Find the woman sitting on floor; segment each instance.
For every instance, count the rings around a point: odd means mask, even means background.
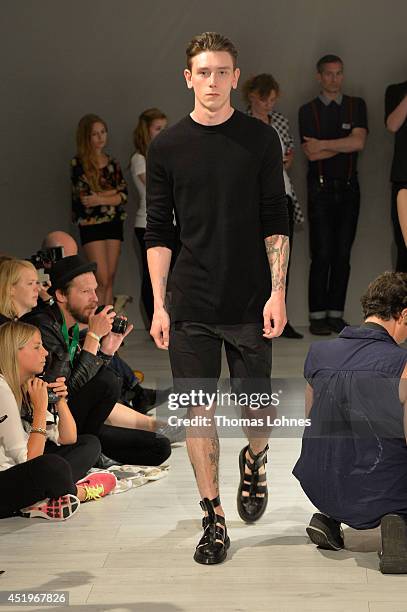
[[[29,517],[41,517],[53,520],[66,520],[78,510],[80,502],[98,498],[110,492],[117,482],[112,474],[93,474],[83,479],[100,452],[100,443],[96,437],[89,435],[77,436],[75,423],[66,401],[67,392],[64,378],[59,378],[53,383],[46,383],[36,376],[43,371],[47,352],[42,345],[40,332],[36,327],[19,322],[7,322],[0,327],[0,487],[2,494],[0,501],[0,518],[18,515]],[[48,388],[54,392],[56,419],[49,413]]]

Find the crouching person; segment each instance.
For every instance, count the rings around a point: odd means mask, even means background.
[[[95,436],[77,436],[75,423],[66,401],[67,389],[62,377],[48,384],[36,376],[43,371],[47,352],[42,345],[40,331],[33,326],[18,322],[9,322],[0,327],[0,489],[2,493],[0,499],[0,518],[18,515],[29,517],[40,517],[52,520],[66,520],[78,510],[80,502],[100,497],[110,492],[117,482],[112,474],[95,474],[85,476],[100,452],[100,443]],[[56,418],[49,421],[48,389],[54,392]]]
[[[323,549],[338,550],[344,547],[341,522],[357,529],[369,529],[381,525],[382,547],[380,554],[380,568],[383,573],[407,573],[407,389],[407,351],[400,346],[407,338],[407,274],[386,272],[371,283],[361,300],[365,322],[359,327],[345,327],[336,339],[312,344],[306,359],[304,373],[307,381],[306,398],[306,411],[312,423],[305,430],[300,457],[293,471],[307,496],[319,511],[311,519],[307,532],[312,542]]]

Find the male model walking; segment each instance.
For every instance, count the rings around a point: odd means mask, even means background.
[[[162,133],[151,143],[147,161],[147,227],[145,237],[154,296],[154,315],[150,332],[157,346],[169,350],[175,390],[215,391],[221,370],[221,349],[224,342],[234,393],[270,391],[271,359],[271,339],[280,335],[286,322],[285,303],[285,279],[289,256],[288,221],[280,141],[274,129],[232,108],[230,100],[231,90],[237,87],[240,70],[236,67],[237,51],[231,41],[218,33],[204,33],[192,39],[187,48],[187,67],[184,72],[188,88],[194,90],[195,104],[192,113]],[[195,551],[194,560],[204,564],[216,564],[224,560],[230,543],[220,498],[218,477],[219,443],[213,419],[211,428],[188,429],[187,446],[202,501],[204,533]],[[238,512],[245,521],[254,522],[264,513],[267,503],[267,491],[265,469],[268,436],[262,428],[246,431],[250,443],[240,452],[239,463],[241,480],[238,493]],[[166,308],[165,299],[173,238],[173,209],[180,231],[181,249],[170,280],[171,298],[170,313]],[[203,406],[190,406],[189,416],[202,415],[213,417],[214,410]],[[251,412],[248,404],[242,412]]]

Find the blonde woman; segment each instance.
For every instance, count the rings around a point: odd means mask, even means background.
[[[10,320],[18,319],[30,311],[37,305],[39,290],[38,273],[32,263],[24,260],[12,259],[1,261],[0,268],[0,324]]]
[[[36,376],[43,371],[47,352],[42,345],[40,332],[36,327],[20,322],[7,322],[0,327],[0,488],[2,492],[0,500],[0,518],[21,514],[27,517],[40,517],[52,520],[66,520],[78,510],[79,502],[100,497],[110,491],[116,483],[112,474],[95,474],[78,481],[93,464],[100,451],[100,444],[94,436],[87,436],[78,444],[75,423],[66,401],[67,391],[64,378],[59,378],[53,383],[46,383]],[[58,415],[54,423],[49,423],[48,400],[48,388],[52,389],[57,398],[55,409]]]
[[[81,242],[88,260],[97,262],[98,299],[101,304],[113,304],[113,285],[118,264],[123,234],[123,222],[126,217],[124,205],[127,201],[127,187],[119,163],[111,156],[103,151],[107,143],[107,126],[104,120],[92,113],[81,118],[77,130],[77,154],[71,162],[72,202],[73,220],[78,223]]]
[[[133,133],[133,141],[135,151],[131,158],[130,163],[131,174],[139,195],[139,204],[135,218],[135,234],[140,246],[141,257],[142,261],[142,277],[141,298],[150,326],[154,309],[152,288],[148,268],[146,250],[144,240],[144,236],[146,225],[146,160],[148,147],[151,142],[161,131],[167,127],[167,117],[163,112],[156,108],[151,108],[142,112]]]

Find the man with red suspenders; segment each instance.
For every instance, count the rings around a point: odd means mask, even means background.
[[[360,205],[360,195],[357,171],[357,155],[364,147],[368,129],[366,105],[362,98],[342,95],[343,62],[337,55],[326,55],[317,62],[317,78],[321,88],[320,95],[299,109],[299,127],[303,150],[309,161],[307,182],[308,194],[308,213],[310,236],[311,265],[309,279],[309,307],[310,333],[318,335],[328,335],[333,331],[338,333],[347,325],[343,318],[346,294],[350,271],[350,257],[352,245],[355,237]]]

